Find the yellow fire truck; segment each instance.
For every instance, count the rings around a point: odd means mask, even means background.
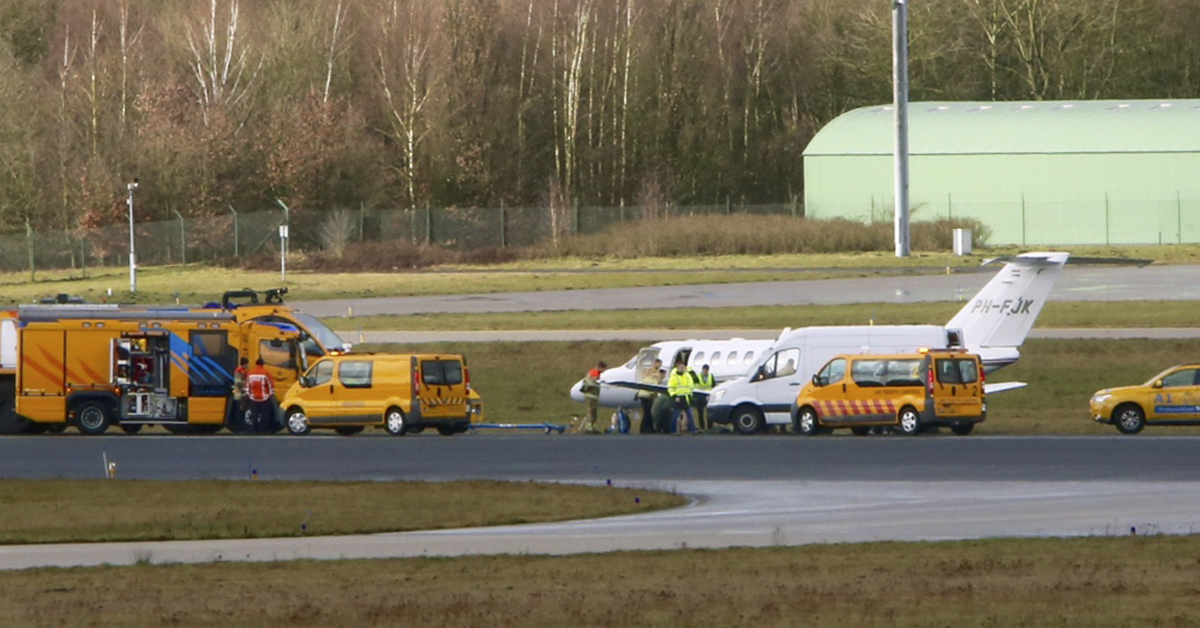
[[[300,332],[291,325],[252,321],[241,323],[198,314],[169,320],[149,319],[84,319],[24,321],[18,329],[18,357],[16,373],[16,412],[33,423],[48,425],[75,425],[82,434],[101,434],[114,424],[131,433],[145,425],[160,424],[172,431],[215,432],[237,418],[231,401],[232,375],[241,355],[252,361],[263,358],[282,395],[308,364],[300,345]]]
[[[265,304],[254,291],[227,292],[220,303],[199,308],[89,305],[22,306],[16,311],[0,312],[0,411],[38,431],[55,430],[75,424],[82,433],[98,435],[114,424],[132,433],[147,424],[160,424],[174,432],[216,432],[234,415],[230,397],[232,374],[241,356],[253,363],[261,356],[276,382],[278,399],[307,367],[308,357],[341,352],[349,348],[336,334],[317,319],[282,304],[283,290],[268,291]]]

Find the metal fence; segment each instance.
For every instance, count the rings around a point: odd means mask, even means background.
[[[797,203],[750,205],[727,204],[722,205],[645,207],[505,207],[477,209],[429,208],[390,210],[356,209],[324,213],[271,211],[241,212],[231,209],[229,214],[211,217],[134,223],[134,247],[138,265],[163,265],[194,262],[214,262],[255,255],[278,254],[281,244],[280,227],[287,224],[289,250],[322,248],[334,241],[406,241],[416,245],[437,245],[461,250],[531,246],[560,235],[596,233],[615,223],[660,217],[745,214],[802,216],[803,208]],[[119,223],[97,229],[0,234],[0,270],[9,271],[121,266],[129,262],[129,224]]]

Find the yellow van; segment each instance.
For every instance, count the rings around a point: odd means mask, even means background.
[[[482,400],[471,387],[466,361],[461,355],[435,354],[404,355],[394,354],[350,353],[325,357],[313,363],[304,376],[290,388],[281,403],[285,424],[290,434],[303,435],[315,428],[331,428],[344,435],[356,434],[366,427],[380,427],[395,436],[420,432],[427,427],[435,428],[445,436],[468,430],[472,421],[482,420]]]
[[[836,428],[848,427],[857,435],[867,434],[873,426],[892,426],[904,435],[915,435],[929,427],[948,426],[955,434],[965,435],[986,418],[983,369],[978,355],[953,351],[927,351],[915,354],[879,355],[844,355],[833,358],[801,390],[792,408],[793,426],[798,434],[813,435]]]

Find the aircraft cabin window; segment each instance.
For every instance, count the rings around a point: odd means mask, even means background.
[[[727,360],[727,364],[731,365],[735,364],[737,359],[738,353],[735,351],[731,351],[728,356]]]
[[[711,359],[711,363],[716,364],[720,361],[722,355],[720,351],[717,351],[712,354]]]
[[[701,364],[705,357],[705,353],[702,351],[698,351],[695,355],[693,364]]]
[[[744,356],[743,363],[748,366],[754,362],[754,351],[748,351]]]

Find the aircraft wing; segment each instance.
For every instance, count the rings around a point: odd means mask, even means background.
[[[1026,387],[1028,383],[1020,382],[1000,382],[996,383],[984,383],[984,390],[985,394],[990,394],[1008,391]]]
[[[606,381],[601,384],[625,388],[655,392],[665,394],[669,393],[666,385],[649,384],[638,382],[616,381]],[[710,393],[707,391],[694,390],[693,395],[708,397]]]

